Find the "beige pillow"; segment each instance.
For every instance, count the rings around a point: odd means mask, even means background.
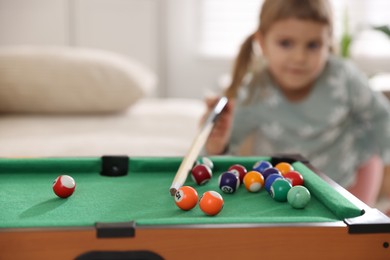
[[[0,113],[87,113],[116,112],[126,109],[143,96],[152,92],[156,82],[156,76],[152,73],[134,61],[108,51],[76,48],[70,47],[48,47],[18,46],[14,47],[0,47]]]

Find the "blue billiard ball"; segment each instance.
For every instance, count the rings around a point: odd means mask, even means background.
[[[240,182],[239,177],[235,174],[231,172],[225,172],[221,174],[219,178],[219,188],[225,193],[233,193],[239,188]]]
[[[253,170],[258,171],[258,172],[263,173],[264,171],[265,170],[272,167],[272,164],[270,162],[266,161],[260,161],[256,162],[253,166]]]
[[[274,173],[274,174],[269,175],[265,182],[265,188],[268,193],[270,193],[271,186],[274,181],[278,179],[283,179],[284,177],[282,175]]]

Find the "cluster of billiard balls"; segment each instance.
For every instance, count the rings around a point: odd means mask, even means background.
[[[54,192],[57,196],[61,198],[65,198],[69,197],[74,193],[76,186],[76,184],[74,180],[71,176],[67,175],[60,175],[54,180],[53,185],[52,187]]]
[[[304,180],[302,175],[294,169],[292,165],[286,162],[281,162],[273,166],[269,161],[257,161],[249,172],[243,165],[235,164],[231,166],[219,176],[218,185],[220,190],[225,193],[234,193],[243,183],[247,191],[255,193],[265,189],[275,201],[282,202],[288,202],[293,208],[300,209],[305,208],[310,201],[311,197],[309,190],[304,185]],[[204,157],[194,166],[191,172],[191,176],[194,182],[199,185],[203,185],[209,181],[212,177],[213,164],[210,159]],[[220,196],[222,201],[222,196]]]

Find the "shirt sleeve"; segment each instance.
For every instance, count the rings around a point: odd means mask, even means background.
[[[369,86],[368,80],[363,73],[362,73],[349,62],[346,67],[347,85],[350,95],[351,111],[352,115],[357,123],[356,126],[360,128],[362,135],[361,137],[365,144],[365,147],[370,147],[372,150],[380,155],[386,164],[390,164],[390,102],[382,93],[372,90]]]

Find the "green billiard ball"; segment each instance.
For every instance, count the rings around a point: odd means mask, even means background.
[[[287,180],[283,179],[277,179],[272,183],[270,191],[271,197],[275,200],[280,202],[284,202],[287,201],[287,195],[289,191],[292,187],[291,183]]]
[[[298,209],[302,209],[305,208],[310,201],[311,197],[309,190],[306,187],[299,185],[292,187],[288,193],[287,196],[288,203],[294,208]]]
[[[207,166],[212,170],[213,170],[214,166],[214,164],[212,160],[210,158],[206,157],[199,157],[196,161],[194,166],[198,165],[199,164],[203,164]]]

